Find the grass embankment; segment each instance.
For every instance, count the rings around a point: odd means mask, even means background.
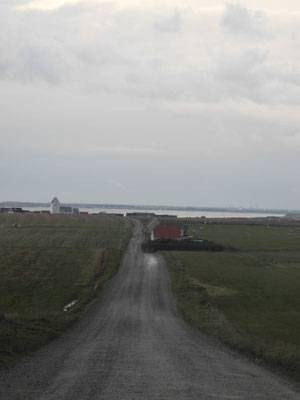
[[[219,225],[206,225],[195,224],[187,226],[187,233],[239,249],[234,252],[213,253],[205,252],[164,252],[169,267],[172,285],[179,309],[187,321],[203,330],[220,338],[225,342],[262,360],[267,361],[273,365],[282,367],[300,377],[300,230],[287,227],[273,227],[269,229],[263,226]]]
[[[30,214],[0,214],[0,313],[5,316],[0,319],[0,366],[22,354],[35,349],[60,334],[75,320],[79,317],[82,307],[98,293],[103,283],[114,275],[117,270],[123,250],[127,247],[131,229],[127,220],[117,217],[101,215],[52,215]],[[73,300],[77,300],[76,304],[65,312],[62,308]],[[95,285],[99,281],[98,289],[94,290]]]

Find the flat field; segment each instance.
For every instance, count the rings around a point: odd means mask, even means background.
[[[213,225],[191,224],[187,226],[187,234],[233,247],[237,251],[216,253],[204,252],[164,252],[171,276],[172,287],[174,291],[179,309],[186,320],[203,330],[218,337],[230,345],[252,355],[259,360],[265,360],[273,365],[282,367],[300,378],[300,228],[230,225]]]
[[[23,214],[0,214],[0,366],[22,354],[35,349],[53,337],[58,336],[71,323],[78,318],[84,304],[98,294],[103,283],[114,275],[117,270],[123,251],[127,246],[131,230],[130,222],[122,218],[104,215],[54,215],[27,213]],[[76,299],[76,304],[65,312],[63,307]]]

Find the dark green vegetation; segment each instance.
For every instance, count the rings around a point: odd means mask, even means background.
[[[233,252],[212,253],[208,252],[164,252],[169,268],[173,288],[179,308],[186,320],[205,331],[218,337],[228,344],[276,366],[282,367],[300,378],[300,228],[230,225],[208,225],[192,224],[187,226],[187,234],[214,241],[240,250]]]
[[[146,252],[154,252],[162,250],[195,251],[223,251],[225,250],[224,246],[218,244],[207,240],[199,241],[191,239],[183,239],[179,240],[175,239],[168,239],[160,238],[160,239],[144,241],[142,244],[142,250]]]
[[[103,283],[114,275],[117,270],[123,251],[127,246],[131,230],[131,224],[126,219],[104,215],[47,215],[28,213],[24,214],[0,214],[0,365],[38,347],[50,339],[59,335],[75,320],[79,317],[82,307],[98,293]],[[78,300],[76,304],[65,312],[63,307],[74,300]]]

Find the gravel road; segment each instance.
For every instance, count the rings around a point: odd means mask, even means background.
[[[101,296],[89,307],[82,318],[73,329],[38,352],[34,356],[25,358],[12,368],[0,373],[0,399],[7,400],[19,399],[26,400],[83,400],[108,399],[112,400],[201,399],[252,399],[289,400],[300,399],[300,395],[293,387],[268,371],[229,350],[186,324],[177,313],[175,303],[171,293],[167,268],[161,256],[157,254],[141,254],[140,245],[143,238],[140,225],[137,223],[134,230],[134,236],[130,243],[117,276],[106,285]]]

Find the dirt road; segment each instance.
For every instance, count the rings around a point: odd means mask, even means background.
[[[91,305],[81,320],[72,330],[31,357],[26,358],[13,368],[0,374],[0,398],[4,400],[20,399],[25,400],[84,400],[107,399],[111,400],[202,399],[249,399],[291,400],[300,399],[300,394],[295,392],[290,385],[280,381],[276,376],[235,354],[187,325],[178,314],[170,289],[168,274],[165,264],[160,255],[141,254],[140,245],[142,240],[141,227],[137,225],[132,239],[117,276],[106,286],[101,297]]]

